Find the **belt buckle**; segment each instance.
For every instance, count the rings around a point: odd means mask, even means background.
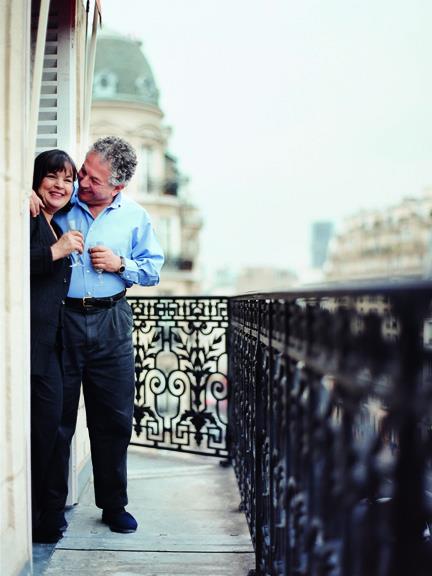
[[[90,300],[93,298],[91,297],[83,297],[82,300],[82,304],[84,308],[87,308],[92,307],[92,304],[86,302],[86,300]]]

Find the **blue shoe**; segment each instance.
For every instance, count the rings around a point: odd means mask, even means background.
[[[134,517],[123,508],[119,509],[104,509],[102,515],[102,522],[108,525],[111,531],[119,533],[134,533],[137,529],[138,525]]]

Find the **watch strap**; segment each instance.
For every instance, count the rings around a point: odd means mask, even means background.
[[[120,256],[121,264],[119,270],[116,272],[119,274],[123,273],[125,271],[126,267],[126,262],[124,257],[122,256]]]

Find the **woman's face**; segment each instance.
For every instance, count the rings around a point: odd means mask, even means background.
[[[70,198],[73,190],[73,172],[70,164],[66,163],[63,170],[56,172],[50,172],[45,175],[41,182],[37,192],[45,206],[45,211],[52,215],[66,205]]]

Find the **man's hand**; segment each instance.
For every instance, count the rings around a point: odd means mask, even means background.
[[[30,204],[30,211],[32,216],[35,217],[39,215],[40,211],[44,206],[44,205],[41,199],[35,192],[36,191],[32,191],[29,202]]]
[[[120,268],[121,264],[121,260],[119,256],[115,254],[112,250],[102,245],[98,245],[89,249],[90,257],[94,268],[103,271],[116,273]]]
[[[62,235],[60,239],[56,243],[51,246],[51,249],[54,261],[63,258],[67,256],[73,252],[77,252],[82,253],[84,248],[84,240],[83,236],[81,232],[75,231],[69,231]]]

